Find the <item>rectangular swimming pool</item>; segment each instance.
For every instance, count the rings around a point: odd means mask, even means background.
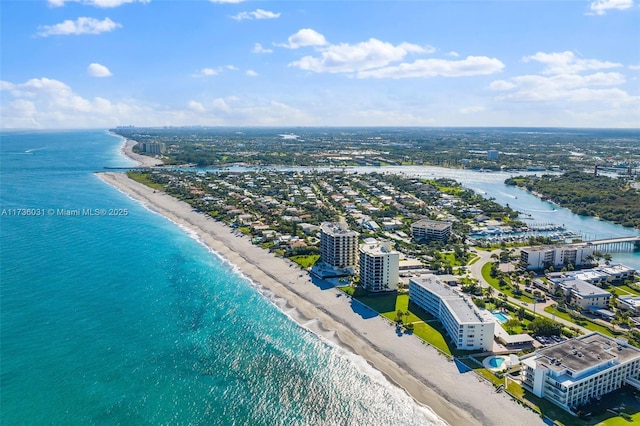
[[[495,311],[497,312],[492,312],[492,315],[498,319],[500,323],[503,323],[509,320],[510,318],[508,315],[503,312]]]

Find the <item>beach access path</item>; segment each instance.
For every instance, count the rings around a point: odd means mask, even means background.
[[[413,335],[398,335],[394,326],[373,311],[334,288],[318,281],[290,261],[280,258],[251,243],[248,237],[237,234],[230,228],[207,215],[197,212],[189,205],[160,191],[156,191],[128,178],[125,173],[97,173],[101,179],[174,222],[194,231],[206,245],[237,267],[251,280],[272,292],[278,298],[287,302],[281,308],[300,324],[334,342],[336,345],[359,355],[396,385],[402,388],[420,404],[428,407],[450,425],[532,425],[543,424],[542,419],[533,412],[517,404],[506,393],[496,393],[493,386],[471,372],[460,373],[455,363]]]

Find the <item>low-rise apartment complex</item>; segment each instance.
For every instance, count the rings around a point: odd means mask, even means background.
[[[414,240],[418,242],[433,241],[446,241],[451,233],[452,224],[448,222],[437,221],[426,219],[422,219],[412,224],[411,229]]]
[[[572,245],[532,247],[521,248],[521,263],[529,270],[540,270],[548,268],[551,266],[556,267],[562,267],[570,264],[576,266],[589,265],[591,262],[591,257],[594,252],[594,248],[587,244],[570,244]]]
[[[550,287],[553,293],[560,290],[567,296],[571,296],[571,301],[577,304],[583,309],[595,310],[598,309],[605,309],[609,307],[609,301],[611,297],[611,293],[593,284],[569,276],[564,278],[556,278],[550,280]]]

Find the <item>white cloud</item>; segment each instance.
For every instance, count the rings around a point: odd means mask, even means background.
[[[79,17],[76,21],[66,20],[61,23],[49,26],[48,25],[40,26],[37,35],[43,37],[47,37],[51,35],[70,35],[93,34],[99,34],[105,32],[109,32],[121,27],[122,25],[113,21],[109,17],[101,21],[94,18],[84,17]]]
[[[113,111],[114,106],[106,99],[99,97],[89,100],[75,94],[69,86],[57,80],[45,78],[36,78],[20,84],[5,82],[0,86],[3,90],[9,91],[11,96],[15,98],[6,107],[2,107],[2,119],[4,127],[18,127],[22,126],[35,127],[62,127],[66,122],[71,123],[88,115],[99,114],[107,114]],[[57,121],[57,125],[53,125],[53,121]]]
[[[230,106],[227,103],[224,98],[215,98],[212,103],[212,107],[217,110],[225,112],[230,112],[231,110]]]
[[[456,57],[456,58],[460,56],[458,52],[454,51],[450,51],[447,55],[452,57]]]
[[[632,70],[640,70],[640,65],[629,65],[628,68]]]
[[[353,44],[344,43],[327,45],[325,38],[311,29],[307,35],[316,37],[301,37],[302,30],[295,35],[289,38],[289,44],[285,47],[296,48],[302,45],[301,39],[310,40],[307,45],[314,45],[319,54],[305,56],[296,61],[290,63],[289,66],[319,73],[349,73],[358,78],[410,78],[444,76],[448,77],[480,75],[486,75],[501,71],[505,66],[499,59],[480,56],[470,56],[463,60],[423,59],[392,65],[403,60],[410,54],[429,54],[435,52],[435,48],[431,46],[425,46],[404,42],[396,45],[373,38],[366,41]]]
[[[607,69],[621,67],[621,64],[593,59],[585,59],[577,58],[573,52],[567,51],[563,52],[557,52],[549,53],[539,52],[533,55],[524,57],[523,62],[535,61],[548,66],[543,70],[543,74],[568,74],[582,72],[580,71]]]
[[[208,68],[204,68],[193,74],[191,75],[194,77],[205,77],[218,75],[220,71],[219,69]]]
[[[191,100],[177,107],[155,104],[147,104],[135,99],[111,100],[100,97],[88,99],[77,94],[63,82],[46,78],[36,78],[23,83],[13,83],[0,80],[3,102],[0,106],[0,127],[8,129],[13,128],[104,128],[135,123],[140,126],[191,125],[252,125],[257,126],[284,125],[311,125],[320,123],[317,118],[283,102],[271,99],[250,98],[242,99],[232,96],[204,101]]]
[[[245,74],[248,76],[253,77],[259,76],[258,75],[258,73],[256,71],[252,70],[247,70]]]
[[[236,15],[232,16],[232,19],[239,21],[245,20],[249,20],[276,19],[280,17],[281,13],[276,13],[268,11],[261,9],[256,9],[255,11],[249,12],[241,12]]]
[[[390,66],[378,69],[372,70],[361,71],[357,73],[357,78],[391,78],[395,79],[408,78],[454,77],[485,75],[493,74],[500,71],[504,68],[504,64],[498,59],[484,56],[469,56],[465,59],[461,60],[431,59],[420,59],[410,63],[403,63],[396,66]]]
[[[191,75],[193,77],[197,78],[215,76],[220,74],[226,70],[234,71],[238,71],[240,69],[233,65],[227,65],[223,66],[220,66],[216,68],[204,68]]]
[[[391,66],[378,69],[358,72],[357,78],[417,78],[421,77],[425,78],[434,77],[467,77],[477,75],[489,75],[503,70],[504,64],[496,58],[489,58],[485,56],[469,56],[465,59],[457,61],[445,59],[419,59],[410,63],[403,63],[395,66]]]
[[[325,37],[321,34],[312,29],[304,28],[299,31],[288,38],[288,44],[279,44],[278,46],[284,47],[292,49],[296,49],[301,47],[314,46],[323,46],[327,44]]]
[[[255,43],[253,49],[252,48],[252,53],[273,53],[273,50],[264,48],[260,43]]]
[[[203,112],[205,111],[205,107],[199,102],[195,101],[189,101],[188,106],[189,109],[193,111],[199,112]]]
[[[634,4],[633,0],[595,0],[590,3],[590,14],[603,15],[610,10],[624,10],[632,8]]]
[[[107,77],[112,76],[112,74],[109,69],[105,66],[97,63],[92,63],[87,67],[87,71],[91,76],[96,77]]]
[[[614,105],[636,102],[640,101],[640,97],[630,95],[621,89],[610,86],[617,86],[625,83],[625,78],[622,74],[611,72],[607,73],[599,72],[591,75],[566,74],[550,76],[526,75],[515,77],[507,81],[502,80],[491,83],[490,88],[499,91],[512,91],[503,97],[505,99],[519,101],[544,102],[554,101],[583,102],[599,102]]]
[[[499,80],[491,82],[489,87],[494,90],[509,90],[514,88],[518,86],[514,83],[509,81],[502,80]]]
[[[89,5],[102,8],[111,8],[120,6],[124,4],[137,2],[144,3],[148,3],[152,0],[48,0],[48,5],[58,7],[66,5],[64,3],[74,2],[78,2]]]
[[[344,43],[329,46],[321,50],[320,57],[306,56],[290,64],[301,69],[317,72],[341,73],[361,71],[385,66],[392,62],[400,61],[409,53],[426,53],[425,48],[414,44],[404,43],[395,46],[389,43],[372,38],[367,41],[352,45]]]

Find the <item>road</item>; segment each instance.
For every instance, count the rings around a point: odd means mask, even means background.
[[[512,297],[507,297],[508,301],[513,304],[535,312],[537,314],[549,318],[566,326],[576,328],[586,334],[591,333],[592,331],[559,317],[545,311],[544,308],[557,304],[553,300],[548,300],[543,303],[536,303],[536,304],[524,302]],[[495,260],[491,258],[492,254],[499,254],[501,250],[497,249],[492,251],[478,250],[474,252],[481,258],[471,265],[467,266],[473,278],[477,279],[480,286],[484,288],[492,286],[482,277],[482,269],[485,264]]]

